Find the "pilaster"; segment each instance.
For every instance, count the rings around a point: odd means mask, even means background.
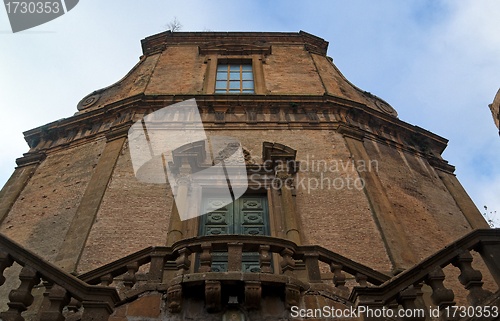
[[[372,171],[358,171],[358,174],[365,183],[363,189],[370,205],[374,219],[379,229],[393,267],[393,272],[396,274],[410,267],[417,262],[416,258],[399,221],[396,214],[377,173]],[[339,131],[344,137],[347,146],[355,161],[364,161],[367,165],[370,161],[370,158],[365,148],[363,141],[364,137],[363,132],[355,128],[340,126]]]
[[[431,162],[437,173],[440,178],[448,191],[455,201],[460,210],[472,228],[473,229],[481,229],[490,228],[488,224],[480,212],[475,205],[472,200],[456,177],[453,172],[441,166],[436,165]]]
[[[30,179],[35,172],[39,165],[45,158],[45,154],[41,153],[34,154],[25,154],[25,156],[16,160],[18,166],[0,192],[0,224],[1,224],[10,211],[15,202]]]
[[[67,272],[75,272],[82,253],[96,217],[117,161],[121,153],[124,144],[126,140],[128,128],[124,127],[111,131],[107,136],[108,140],[91,178],[68,230],[60,250],[56,258],[55,263]]]

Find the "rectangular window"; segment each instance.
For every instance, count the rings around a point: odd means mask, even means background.
[[[254,82],[252,66],[250,63],[225,63],[223,64],[218,64],[217,69],[215,93],[222,94],[251,94],[255,93],[254,88]]]

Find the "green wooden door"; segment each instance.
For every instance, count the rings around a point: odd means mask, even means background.
[[[220,198],[208,196],[204,198],[203,205],[205,212],[210,212],[201,217],[199,235],[227,235],[232,234],[255,235],[270,235],[267,199],[265,196],[257,195],[244,196],[229,204],[221,208],[217,209],[222,203]],[[242,272],[259,272],[260,270],[258,253],[243,253],[242,262]],[[217,272],[227,271],[227,253],[219,253],[215,252],[212,256],[212,271]]]

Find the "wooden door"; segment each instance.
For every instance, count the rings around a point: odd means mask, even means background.
[[[217,209],[222,203],[220,198],[207,196],[203,200],[203,206],[204,212],[209,212],[201,217],[199,235],[228,235],[232,234],[253,235],[270,235],[267,197],[263,195],[245,195],[235,201],[223,207]],[[242,272],[259,272],[260,270],[258,253],[243,253],[242,262]],[[218,253],[216,252],[212,254],[212,271],[217,272],[222,272],[227,271],[227,253]]]

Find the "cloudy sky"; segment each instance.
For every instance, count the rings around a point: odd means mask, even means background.
[[[2,118],[0,129],[0,187],[14,171],[15,159],[28,150],[22,132],[73,114],[80,99],[92,91],[112,84],[125,75],[137,62],[141,54],[140,39],[164,31],[166,25],[176,17],[183,25],[182,31],[306,31],[330,41],[328,54],[348,79],[359,87],[380,96],[398,110],[400,119],[431,131],[450,140],[443,157],[457,167],[456,174],[481,211],[488,205],[488,212],[500,210],[500,138],[488,108],[500,85],[500,0],[434,0],[266,1],[167,1],[163,0],[117,1],[84,0],[64,16],[43,25],[16,34],[12,34],[5,9],[0,8],[0,107]]]

